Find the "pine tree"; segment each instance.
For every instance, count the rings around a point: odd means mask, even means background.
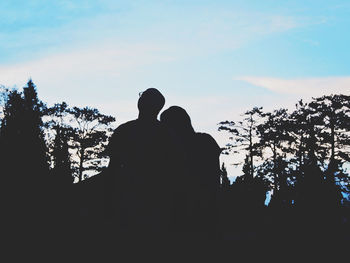
[[[350,161],[350,151],[348,147],[350,143],[350,128],[349,130],[350,117],[348,113],[350,112],[350,96],[340,95],[330,95],[313,99],[313,101],[308,105],[313,112],[313,118],[317,119],[322,129],[322,133],[320,135],[323,145],[327,145],[328,157],[326,179],[331,183],[335,182],[334,174],[342,163]]]
[[[229,188],[230,184],[231,184],[229,179],[228,176],[227,170],[225,166],[225,164],[223,161],[221,168],[220,174],[221,180],[220,179],[221,187],[222,189],[226,189]]]
[[[46,150],[42,128],[42,117],[44,113],[45,105],[39,100],[34,83],[30,79],[27,84],[23,89],[23,93],[13,90],[8,93],[4,108],[4,115],[1,128],[2,152],[2,176],[4,185],[6,185],[6,192],[9,208],[14,209],[16,213],[26,214],[30,217],[38,219],[41,215],[45,214],[44,203],[49,201],[48,194],[48,165],[46,157]]]
[[[293,139],[290,135],[287,128],[288,124],[289,115],[286,109],[281,109],[277,110],[272,111],[274,112],[261,113],[261,116],[265,118],[265,121],[258,126],[257,128],[260,140],[260,145],[261,149],[264,153],[265,162],[270,162],[270,165],[265,165],[268,169],[266,170],[266,174],[270,174],[273,180],[273,189],[276,193],[279,190],[280,186],[279,174],[283,172],[284,167],[279,167],[279,164],[282,164],[281,157],[285,159],[290,152],[290,148],[288,146],[288,142]]]
[[[39,100],[35,86],[31,79],[27,82],[27,86],[23,88],[24,115],[23,132],[23,136],[26,141],[24,142],[28,150],[26,158],[28,166],[30,166],[35,172],[43,177],[47,177],[48,169],[47,149],[44,138],[42,117],[43,117],[45,113],[46,107],[43,102]],[[44,178],[39,179],[44,181]]]
[[[350,96],[340,95],[330,95],[312,99],[312,103],[309,103],[309,107],[312,112],[312,116],[317,122],[318,127],[321,131],[319,135],[319,139],[325,150],[321,161],[323,165],[324,169],[323,175],[324,181],[321,186],[325,190],[322,194],[324,198],[322,202],[332,207],[339,206],[342,198],[341,191],[340,182],[347,178],[345,177],[343,170],[343,164],[350,161],[350,152],[349,148],[350,140],[350,132],[349,128],[350,118],[349,114],[350,110]]]

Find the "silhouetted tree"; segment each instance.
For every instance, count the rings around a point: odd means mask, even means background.
[[[111,123],[115,121],[114,117],[102,114],[96,109],[87,107],[83,108],[73,107],[69,112],[73,117],[74,122],[75,122],[73,138],[74,142],[73,146],[77,151],[78,161],[72,161],[79,181],[83,181],[84,172],[88,171],[97,172],[102,170],[102,158],[105,157],[104,149],[106,145],[109,136],[112,132]]]
[[[242,154],[246,153],[249,158],[245,160],[245,163],[249,165],[249,173],[246,174],[253,180],[254,174],[254,157],[261,156],[261,152],[259,150],[259,146],[257,134],[257,127],[260,115],[262,115],[261,108],[256,107],[251,110],[244,113],[243,116],[244,116],[243,120],[236,123],[232,121],[224,121],[219,123],[218,131],[227,131],[232,135],[228,138],[233,142],[227,144],[223,153],[226,154],[230,153],[237,154]]]
[[[275,194],[280,188],[280,186],[285,182],[278,176],[284,173],[285,167],[281,164],[284,164],[283,159],[287,158],[287,154],[290,153],[290,148],[288,147],[288,143],[292,138],[287,129],[289,115],[286,109],[281,109],[277,110],[272,111],[274,112],[261,113],[261,116],[265,118],[265,121],[258,126],[258,132],[260,139],[260,145],[261,149],[264,153],[265,162],[270,162],[269,166],[265,164],[266,169],[265,174],[270,174],[273,180],[273,189]]]
[[[4,116],[3,117],[4,113],[4,107],[7,99],[8,93],[9,92],[4,86],[0,85],[0,128],[1,126],[2,120]]]
[[[220,181],[222,190],[223,189],[227,189],[230,185],[231,184],[229,179],[228,176],[227,170],[225,166],[225,163],[222,163],[220,174],[220,179],[221,179]]]
[[[296,108],[289,117],[289,122],[288,130],[293,139],[288,144],[290,147],[290,152],[293,156],[289,160],[291,168],[290,169],[290,181],[292,182],[293,190],[293,199],[294,205],[301,205],[301,203],[309,204],[309,197],[307,193],[312,192],[316,192],[315,189],[318,191],[321,187],[322,181],[322,172],[320,168],[325,161],[326,157],[326,148],[322,142],[321,138],[322,130],[321,126],[322,122],[319,118],[314,116],[315,110],[309,107],[309,103],[305,103],[300,101],[296,104]]]
[[[4,122],[5,116],[4,118],[6,104],[8,103],[8,98],[10,91],[3,86],[0,86],[0,160],[5,160],[5,156],[7,155],[6,150],[6,142],[4,136],[4,130],[3,125],[4,127]],[[5,173],[4,166],[3,168],[1,164],[1,168]]]
[[[269,182],[266,178],[259,173],[259,167],[261,170],[261,166],[259,166],[256,174],[254,178],[250,178],[250,170],[251,172],[250,163],[250,157],[251,156],[247,155],[242,169],[243,175],[237,177],[235,183],[237,188],[240,189],[242,197],[240,201],[243,201],[245,207],[254,208],[263,207],[266,197],[266,191],[268,190]]]
[[[56,129],[56,134],[52,151],[53,160],[53,164],[52,173],[55,175],[60,176],[62,181],[66,181],[67,183],[71,183],[73,182],[73,178],[72,174],[70,157],[69,148],[69,141],[71,137],[71,134],[69,130],[65,129],[58,129],[60,128]]]
[[[312,99],[314,100],[308,105],[313,112],[312,117],[318,121],[318,126],[321,131],[320,136],[320,140],[325,149],[324,159],[322,163],[325,165],[324,172],[324,177],[325,181],[323,184],[324,191],[323,195],[328,197],[324,199],[324,203],[333,206],[339,205],[342,198],[340,186],[339,185],[342,180],[347,179],[342,168],[344,162],[349,162],[350,158],[349,144],[350,140],[349,128],[350,118],[349,114],[350,110],[350,96],[340,95],[330,95]]]
[[[71,154],[69,151],[73,136],[74,129],[70,124],[68,106],[64,101],[60,104],[56,104],[48,109],[46,114],[47,120],[45,124],[47,136],[47,141],[49,149],[51,165],[51,173],[55,176],[57,180],[63,183],[70,184],[73,182],[73,172],[71,166]]]
[[[350,118],[349,114],[350,110],[350,96],[340,95],[331,95],[329,96],[324,96],[313,99],[309,106],[313,111],[313,117],[318,119],[322,130],[321,137],[323,145],[327,145],[329,158],[327,164],[327,181],[334,183],[334,174],[337,170],[339,165],[340,165],[345,161],[350,162],[350,151],[349,147],[350,141],[349,126],[350,122]]]
[[[3,160],[3,155],[5,155],[3,141],[2,136],[3,138],[2,128],[2,124],[4,116],[4,110],[7,99],[8,94],[9,92],[5,87],[0,85],[0,159]]]
[[[10,209],[14,209],[13,216],[17,213],[28,215],[27,219],[32,218],[37,218],[41,215],[45,214],[43,207],[49,202],[48,175],[48,162],[46,154],[47,151],[44,139],[42,117],[46,106],[39,100],[34,83],[30,79],[27,84],[23,89],[23,93],[13,90],[8,93],[4,108],[4,117],[2,123],[1,129],[2,163],[3,184],[6,185],[6,189],[8,204]]]
[[[306,142],[308,138],[309,134],[309,112],[307,109],[307,104],[301,100],[295,105],[296,109],[290,114],[289,119],[289,124],[287,128],[292,139],[288,141],[288,146],[290,147],[293,157],[289,159],[294,165],[295,163],[295,168],[300,172],[302,169],[304,163],[306,151]]]
[[[39,173],[46,174],[48,170],[47,150],[44,138],[42,117],[45,115],[46,106],[38,97],[35,85],[34,84],[31,79],[27,82],[27,86],[23,88],[24,110],[24,120],[23,127],[25,132],[26,142],[30,149],[30,152],[28,152],[27,160],[30,159],[30,163],[33,164],[33,170]],[[31,157],[28,159],[29,155]]]
[[[266,196],[266,186],[261,177],[256,177],[256,167],[259,167],[254,163],[262,158],[262,154],[260,140],[258,129],[259,125],[261,125],[263,120],[262,115],[262,108],[255,107],[252,110],[244,112],[242,120],[237,122],[229,121],[220,122],[219,131],[227,131],[230,135],[229,139],[231,142],[226,145],[224,154],[232,153],[235,156],[239,156],[245,154],[245,158],[242,167],[243,175],[236,178],[235,182],[233,182],[229,189],[231,193],[223,195],[229,198],[232,205],[228,206],[227,204],[223,205],[228,214],[238,227],[252,227],[257,224],[254,219],[257,215],[257,209],[263,207]],[[241,164],[243,162],[236,162],[235,165]]]
[[[7,150],[15,155],[8,158],[14,161],[20,161],[24,165],[27,172],[31,170],[37,174],[43,174],[48,169],[46,155],[46,150],[42,128],[43,128],[42,116],[44,115],[45,106],[38,98],[35,86],[31,79],[29,80],[26,87],[23,88],[23,93],[13,90],[9,92],[4,109],[4,116],[1,129],[1,133],[7,145]]]

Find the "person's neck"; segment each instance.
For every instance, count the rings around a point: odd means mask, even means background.
[[[138,118],[138,120],[150,122],[156,122],[157,120],[157,116],[146,114],[139,113]]]

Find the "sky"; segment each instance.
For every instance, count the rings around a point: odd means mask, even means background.
[[[228,141],[228,135],[217,131],[219,121],[227,120],[240,120],[240,114],[256,106],[262,106],[266,110],[286,107],[292,110],[295,103],[300,99],[308,100],[316,96],[338,93],[350,95],[350,33],[350,1],[328,0],[263,0],[198,1],[194,0],[162,1],[149,0],[145,1],[89,0],[60,1],[56,0],[0,0],[0,84],[10,88],[15,87],[21,89],[30,77],[34,81],[41,99],[49,105],[64,101],[73,106],[89,106],[98,108],[102,113],[116,116],[115,126],[137,117],[137,101],[139,92],[151,87],[159,89],[166,98],[165,109],[173,105],[181,106],[190,114],[195,131],[210,133],[222,148]],[[240,156],[222,156],[221,161],[226,163],[231,179],[241,174],[241,170],[230,165],[238,160]]]

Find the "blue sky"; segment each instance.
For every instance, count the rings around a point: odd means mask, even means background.
[[[114,115],[117,119],[117,125],[137,116],[136,102],[139,92],[150,87],[155,87],[162,91],[167,99],[166,107],[177,105],[184,107],[191,115],[195,130],[211,133],[222,147],[226,143],[225,135],[217,132],[217,123],[222,120],[239,118],[239,114],[254,106],[262,106],[267,109],[282,107],[292,107],[298,99],[332,93],[350,94],[350,33],[350,2],[317,0],[289,1],[274,0],[216,1],[114,1],[110,0],[86,1],[1,0],[0,8],[0,84],[10,87],[22,87],[31,76],[36,84],[41,99],[51,104],[65,100],[70,105],[83,106],[87,105],[99,108],[102,112]],[[240,174],[239,169],[228,168],[232,176]],[[234,160],[222,157],[228,163]]]

